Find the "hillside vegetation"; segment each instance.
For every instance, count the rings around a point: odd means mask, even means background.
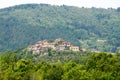
[[[26,4],[24,5],[20,5],[8,8],[2,9],[0,11],[0,51],[11,50],[13,50],[25,47],[36,42],[40,40],[46,39],[51,40],[58,38],[62,38],[68,41],[71,41],[74,45],[78,45],[82,48],[99,50],[100,51],[115,52],[120,50],[120,24],[120,9],[112,9],[92,8],[81,8],[62,5],[64,6],[53,6],[46,4]]]
[[[90,53],[87,55],[82,55],[82,52],[78,53],[66,53],[68,52],[60,53],[52,53],[51,55],[41,56],[35,60],[34,60],[32,56],[21,56],[17,54],[19,54],[23,53],[23,55],[25,55],[26,54],[21,51],[12,52],[11,51],[7,52],[1,53],[3,55],[0,55],[0,80],[120,80],[120,53],[117,54],[117,56],[115,55],[103,53],[96,54],[94,53]],[[85,53],[83,54],[88,54],[86,53]],[[30,54],[29,52],[28,54]]]

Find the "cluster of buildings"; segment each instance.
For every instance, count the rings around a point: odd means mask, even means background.
[[[70,50],[75,51],[75,52],[80,50],[78,46],[73,46],[71,42],[64,41],[63,39],[59,38],[57,39],[53,40],[55,41],[42,40],[37,42],[36,44],[28,46],[28,50],[33,52],[34,53],[44,53],[49,51],[50,49],[60,51]]]

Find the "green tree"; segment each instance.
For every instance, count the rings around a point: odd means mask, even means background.
[[[35,70],[35,67],[32,61],[30,60],[24,59],[22,59],[18,61],[15,66],[15,72],[14,72],[17,77],[14,77],[18,80],[29,80],[32,76]]]
[[[14,52],[8,51],[6,52],[2,55],[0,57],[0,80],[13,79],[15,77],[14,74],[14,69],[15,71],[14,67],[16,62],[17,62],[17,58],[16,54],[12,53]]]
[[[86,64],[86,66],[87,70],[93,73],[96,73],[92,75],[95,75],[93,76],[96,80],[95,76],[98,76],[98,79],[104,79],[109,80],[110,79],[114,79],[118,78],[119,80],[118,74],[119,76],[120,69],[120,65],[116,56],[111,54],[103,53],[99,53],[101,54],[94,54],[91,56],[89,58]]]

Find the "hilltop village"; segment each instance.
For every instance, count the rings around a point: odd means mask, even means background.
[[[43,53],[48,52],[48,50],[52,49],[53,50],[60,51],[71,50],[75,52],[80,51],[80,50],[79,46],[75,46],[70,42],[64,40],[60,38],[57,39],[56,39],[53,41],[43,40],[39,41],[33,45],[28,46],[28,50],[33,52],[34,54],[37,53]]]

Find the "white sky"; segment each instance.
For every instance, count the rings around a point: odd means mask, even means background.
[[[34,3],[39,3],[37,4],[42,3],[43,3],[55,5],[64,5],[62,4],[67,5],[82,7],[90,7],[88,8],[93,7],[101,8],[99,7],[104,8],[115,8],[120,7],[120,0],[0,0],[0,8],[4,8],[7,7],[21,4]]]

